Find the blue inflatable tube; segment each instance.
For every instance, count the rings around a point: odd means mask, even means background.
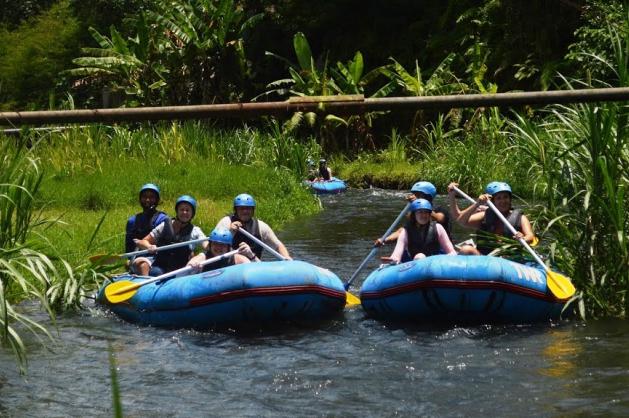
[[[340,193],[346,190],[347,186],[345,182],[335,177],[332,177],[331,180],[323,181],[304,181],[304,183],[312,189],[312,191],[318,194],[333,194]]]
[[[346,297],[343,285],[337,276],[329,271],[302,261],[279,261],[275,262],[247,263],[189,276],[172,278],[164,282],[144,285],[127,301],[115,304],[108,302],[104,294],[105,284],[97,294],[97,302],[106,307],[123,319],[135,323],[160,327],[205,329],[214,327],[293,320],[316,320],[328,318],[344,310]],[[137,282],[147,279],[126,274],[115,277],[111,281],[126,280]]]
[[[485,323],[489,322],[526,323],[558,319],[566,301],[556,299],[548,289],[546,283],[546,273],[543,269],[517,263],[497,257],[483,256],[454,256],[438,255],[423,259],[377,269],[368,276],[360,290],[361,303],[368,315],[381,320],[420,322],[446,322],[465,323],[470,322]]]

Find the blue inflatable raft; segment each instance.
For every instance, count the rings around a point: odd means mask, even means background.
[[[361,287],[360,296],[362,306],[370,316],[382,320],[419,322],[490,323],[494,322],[527,323],[557,319],[566,301],[555,298],[546,287],[546,271],[497,257],[483,256],[454,256],[438,255],[397,265],[381,267],[370,274]]]
[[[333,176],[330,180],[324,181],[304,181],[304,183],[312,189],[315,193],[320,194],[333,194],[340,193],[346,190],[347,186],[345,182]]]
[[[140,287],[132,298],[120,303],[111,303],[106,299],[103,286],[98,293],[97,302],[107,307],[124,320],[140,324],[162,327],[203,329],[241,324],[255,324],[278,321],[301,320],[316,320],[328,318],[342,311],[345,305],[346,296],[343,284],[337,276],[329,271],[301,261],[278,261],[242,264],[203,273],[169,279],[164,282],[153,283]],[[137,282],[147,279],[126,274],[116,277],[111,281],[126,280]]]

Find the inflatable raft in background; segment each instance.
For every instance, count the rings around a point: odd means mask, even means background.
[[[497,257],[483,256],[454,256],[438,255],[401,264],[381,267],[370,274],[363,283],[360,292],[361,303],[368,315],[377,319],[388,321],[407,321],[423,323],[431,322],[478,323],[528,323],[558,319],[566,302],[558,299],[547,289],[546,273],[543,269],[521,264]]]
[[[304,181],[304,184],[310,187],[312,191],[318,194],[333,194],[340,193],[346,190],[347,188],[346,182],[335,177],[333,177],[329,180],[325,181],[307,181],[309,180]]]
[[[342,281],[332,272],[302,261],[279,261],[275,262],[247,263],[183,277],[178,277],[140,287],[131,299],[118,303],[110,303],[105,296],[105,284],[97,294],[97,302],[106,307],[124,320],[135,323],[160,327],[204,329],[242,324],[260,324],[268,322],[298,320],[317,320],[329,318],[341,312],[345,306],[346,296]],[[139,282],[147,279],[126,274],[116,277],[111,281],[126,280]]]

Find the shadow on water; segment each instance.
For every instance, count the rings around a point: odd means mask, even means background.
[[[387,324],[366,317],[361,307],[347,309],[338,317],[316,323],[296,323],[215,331],[166,330],[128,324],[97,308],[58,319],[59,342],[46,351],[30,341],[29,375],[21,378],[12,358],[6,351],[0,352],[0,415],[22,417],[113,416],[108,350],[110,344],[115,356],[122,409],[126,416],[401,416],[629,416],[629,326],[623,321],[562,322],[554,324],[514,325],[427,325]],[[295,258],[328,268],[346,281],[370,250],[373,240],[381,235],[404,206],[403,193],[378,190],[350,190],[346,194],[322,197],[324,212],[289,225],[280,235]],[[374,258],[356,279],[354,292],[380,261]],[[377,255],[388,255],[389,246]]]

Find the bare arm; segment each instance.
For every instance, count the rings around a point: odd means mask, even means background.
[[[480,228],[482,222],[485,216],[485,212],[477,212],[478,207],[483,204],[484,204],[490,199],[490,195],[486,194],[482,194],[473,205],[471,205],[461,212],[457,221],[462,225],[467,227],[476,229]]]

